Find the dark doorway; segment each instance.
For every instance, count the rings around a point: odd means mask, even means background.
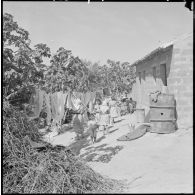
[[[160,73],[162,81],[165,87],[166,85],[167,87],[167,79],[166,68],[166,64],[161,64],[160,67]]]

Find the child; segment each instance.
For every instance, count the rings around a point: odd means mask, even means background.
[[[118,117],[117,103],[115,98],[113,95],[111,98],[111,101],[109,101],[110,111],[110,124],[113,125],[115,121],[114,122],[114,118]]]
[[[102,126],[103,126],[104,130],[103,131],[104,135],[108,134],[108,126],[110,122],[109,113],[109,108],[107,100],[104,100],[104,101],[100,107],[100,112],[101,112],[99,124]]]
[[[89,133],[91,138],[92,144],[96,142],[97,135],[97,131],[99,127],[99,126],[95,120],[94,121],[91,115],[89,118],[88,125]]]

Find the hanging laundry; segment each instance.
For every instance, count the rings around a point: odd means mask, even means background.
[[[93,102],[91,100],[89,103],[89,112],[92,113],[93,111],[94,106],[93,108]]]
[[[64,96],[62,92],[57,92],[57,105],[58,103],[57,110],[57,116],[56,120],[60,125],[61,123],[61,121],[63,117],[64,113],[64,105],[65,101],[64,100]]]
[[[52,107],[52,118],[54,123],[61,124],[61,120],[63,119],[65,109],[64,111],[64,109],[66,97],[66,95],[61,92],[54,92],[56,93],[52,94],[51,102],[53,103],[51,103]]]
[[[43,101],[44,91],[43,91],[39,89],[35,88],[34,92],[33,92],[31,97],[32,97],[30,101],[30,104],[33,108],[34,115],[33,118],[38,118],[42,109],[43,105]]]
[[[84,94],[83,95],[81,99],[83,105],[84,104],[86,107],[88,105],[91,98],[91,94],[92,93],[88,92]]]
[[[56,92],[52,94],[51,95],[51,115],[53,120],[57,119],[56,118],[57,113],[57,109],[56,111],[58,105],[57,104],[57,100],[56,102],[57,98],[57,93]]]
[[[93,103],[94,105],[96,97],[96,92],[91,92],[91,100]]]
[[[94,109],[94,106],[96,97],[96,93],[95,92],[91,92],[91,97],[89,103],[89,112],[92,113]]]
[[[73,98],[71,92],[68,92],[67,105],[65,106],[69,109],[76,110],[76,109],[73,104],[72,101]]]
[[[84,93],[78,92],[73,92],[74,97],[81,99],[83,94]]]
[[[51,117],[52,119],[51,114],[51,102],[50,98],[51,94],[49,93],[50,94],[45,93],[45,98],[46,108],[47,118],[46,119],[47,125],[50,125],[51,121]]]
[[[80,106],[81,100],[79,97],[80,95],[78,93],[74,92],[72,95],[72,102],[74,106],[76,109],[77,110],[78,110]]]

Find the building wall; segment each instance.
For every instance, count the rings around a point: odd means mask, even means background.
[[[136,83],[133,87],[133,91],[131,92],[135,95],[131,95],[136,99],[138,107],[145,108],[146,115],[148,115],[149,109],[149,93],[157,90],[161,91],[163,84],[160,73],[160,65],[165,63],[167,67],[167,77],[169,74],[173,47],[171,46],[164,51],[159,52],[150,58],[136,65]],[[156,80],[153,76],[153,67],[156,67]],[[141,72],[141,82],[140,84],[139,76],[139,72]],[[145,70],[145,81],[143,78],[143,73]],[[149,123],[149,120],[145,121]]]
[[[176,101],[177,106],[176,104],[178,119],[178,125],[180,128],[193,126],[193,37],[191,36],[183,40],[176,42],[173,47],[173,51],[170,74],[168,80],[169,91],[173,93],[174,93]]]
[[[148,117],[149,107],[149,93],[158,90],[162,90],[163,83],[161,78],[160,65],[166,63],[167,85],[170,93],[175,95],[178,120],[177,121],[178,127],[183,127],[192,126],[193,100],[193,72],[192,74],[193,66],[193,44],[192,37],[179,41],[170,46],[163,51],[157,53],[148,59],[141,62],[136,65],[136,82],[134,86],[133,85],[132,96],[137,101],[138,107],[145,108],[146,115]],[[145,71],[145,81],[142,77],[140,84],[139,77],[139,73],[140,71],[143,77],[143,71]],[[153,74],[153,67],[156,67],[156,80],[154,79]],[[149,118],[146,117],[146,122],[149,122]]]

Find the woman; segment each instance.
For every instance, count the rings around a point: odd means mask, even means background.
[[[104,100],[104,101],[100,107],[100,118],[99,125],[102,126],[103,126],[103,131],[104,135],[108,134],[109,117],[109,108],[107,100]]]
[[[113,125],[115,121],[114,122],[114,118],[118,117],[118,113],[117,102],[114,96],[112,96],[111,99],[110,103],[109,101],[110,111],[110,124]]]
[[[78,103],[78,109],[76,114],[75,112],[75,116],[73,118],[73,129],[75,130],[76,136],[76,137],[78,140],[83,138],[84,136],[84,129],[86,121],[86,119],[84,107],[81,102],[80,100]]]

